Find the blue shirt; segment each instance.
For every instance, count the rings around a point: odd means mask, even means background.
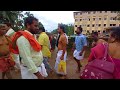
[[[86,46],[87,46],[87,42],[86,37],[82,34],[81,34],[75,37],[75,43],[76,49],[77,51],[81,51],[85,45]]]

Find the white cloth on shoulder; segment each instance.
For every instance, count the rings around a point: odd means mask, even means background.
[[[74,57],[78,60],[82,60],[84,58],[85,50],[82,55],[82,56],[79,55],[81,51],[79,51],[75,50],[73,54],[73,58]]]

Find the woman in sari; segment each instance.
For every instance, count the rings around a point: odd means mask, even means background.
[[[109,36],[108,43],[109,41],[108,48],[108,53],[109,55],[107,60],[111,61],[112,60],[113,61],[115,65],[114,78],[116,79],[120,79],[120,27],[114,27],[110,28],[109,32]],[[94,47],[91,49],[91,52],[88,60],[89,62],[95,59],[94,55],[93,54],[93,50],[94,52],[94,53],[97,59],[99,59],[103,58],[105,50],[102,44],[103,43],[100,43],[98,44]]]

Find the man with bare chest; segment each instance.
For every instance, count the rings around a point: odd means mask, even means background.
[[[2,24],[0,26],[0,72],[2,72],[2,78],[3,80],[5,76],[5,74],[8,79],[12,79],[12,77],[10,73],[10,66],[11,68],[10,59],[12,62],[12,57],[10,57],[9,44],[10,38],[7,36],[5,36],[6,30],[5,26],[6,25]]]
[[[54,67],[56,71],[57,74],[59,74],[58,71],[58,65],[60,61],[61,60],[62,60],[66,61],[67,53],[66,49],[67,43],[68,42],[67,39],[64,28],[64,26],[60,25],[58,28],[58,32],[60,35],[60,37],[58,43],[58,51],[56,60],[55,65],[55,67]]]

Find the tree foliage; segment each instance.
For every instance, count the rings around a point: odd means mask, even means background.
[[[8,22],[11,23],[12,27],[15,31],[17,31],[21,29],[25,29],[24,24],[24,20],[27,18],[25,17],[33,16],[34,18],[34,15],[29,12],[25,12],[23,15],[23,11],[0,11],[0,23]],[[39,26],[42,26],[43,27],[42,23],[40,22],[39,21]]]
[[[60,24],[64,25],[66,34],[69,36],[72,35],[74,35],[74,26],[71,24],[62,24],[62,23]],[[51,32],[51,33],[56,34],[57,34],[57,29],[56,29]],[[59,24],[58,23],[58,25],[59,25]]]

